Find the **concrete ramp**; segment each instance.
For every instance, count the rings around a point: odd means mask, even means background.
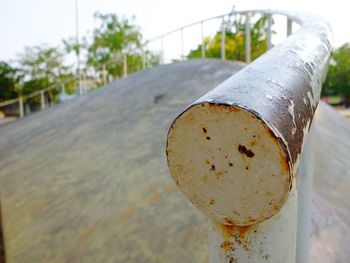
[[[73,100],[30,116],[0,128],[0,185],[2,220],[7,262],[105,262],[208,262],[207,218],[198,212],[179,192],[169,177],[165,157],[165,143],[167,130],[172,121],[186,106],[242,68],[242,65],[218,60],[191,60],[145,70],[113,83],[106,87]],[[317,139],[316,148],[315,209],[312,253],[315,262],[344,262],[344,255],[350,255],[346,234],[350,227],[349,215],[350,207],[350,165],[347,161],[350,150],[349,138],[350,124],[326,105],[320,105],[315,122]],[[316,261],[321,252],[325,254],[321,261]]]

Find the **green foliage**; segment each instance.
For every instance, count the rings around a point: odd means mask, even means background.
[[[17,91],[17,89],[20,78],[18,74],[18,69],[11,67],[8,63],[4,62],[0,62],[0,101],[2,101],[12,99],[17,97],[18,96]]]
[[[24,54],[20,55],[19,64],[21,65],[21,69],[24,79],[24,84],[20,91],[21,94],[23,95],[45,88],[62,83],[62,81],[72,77],[71,68],[64,65],[65,53],[58,48],[54,47],[42,46],[37,46],[33,47],[26,47]]]
[[[126,18],[119,19],[115,14],[106,14],[96,13],[95,18],[99,20],[100,24],[94,31],[93,41],[88,50],[88,64],[94,67],[97,72],[103,70],[104,66],[110,76],[117,77],[121,77],[123,74],[123,54],[127,54],[127,58],[128,72],[140,70],[142,66],[142,58],[138,51],[141,46],[142,36],[139,27],[134,24],[134,19],[130,20]]]
[[[336,50],[334,51],[329,68],[327,77],[325,82],[323,86],[322,95],[325,96],[332,96],[337,95],[345,97],[347,106],[350,106],[350,43],[346,43]]]
[[[20,95],[25,95],[50,87],[57,85],[58,86],[63,82],[74,77],[73,76],[72,71],[70,67],[64,65],[65,53],[56,47],[42,46],[37,46],[33,47],[25,47],[25,53],[20,56],[19,62],[23,80],[22,84],[18,90]],[[55,101],[58,99],[59,89],[50,91],[48,97],[50,101]],[[27,101],[32,107],[40,104],[40,97],[38,96]]]
[[[245,61],[245,28],[246,28],[244,19],[241,17],[236,17],[238,18],[232,21],[227,21],[225,32],[225,55],[226,59],[231,60]],[[253,24],[251,28],[251,57],[253,61],[267,50],[267,44],[265,32],[267,24],[267,16],[263,16]],[[205,56],[209,58],[221,58],[221,42],[222,32],[218,31],[213,38],[207,37],[205,40]],[[201,53],[202,45],[198,45],[198,46],[195,50],[191,50],[187,57],[190,58],[197,58],[201,57]]]

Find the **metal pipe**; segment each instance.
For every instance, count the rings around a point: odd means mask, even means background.
[[[250,24],[250,14],[248,13],[246,13],[245,28],[245,51],[246,63],[250,63],[251,61],[251,41]]]
[[[61,93],[64,95],[66,95],[65,86],[63,83],[61,86]]]
[[[204,29],[203,22],[201,22],[201,33],[202,43],[201,50],[202,58],[205,58],[205,47],[206,49],[205,44]]]
[[[293,21],[289,18],[287,18],[287,37],[291,35],[292,33],[292,25]]]
[[[314,164],[314,156],[313,147],[314,141],[312,133],[313,133],[313,125],[305,141],[305,145],[301,156],[301,160],[298,168],[297,175],[298,203],[298,216],[297,239],[297,245],[296,262],[301,263],[309,263],[309,257],[311,238],[311,219],[312,203]]]
[[[141,48],[142,56],[142,69],[145,69],[146,68],[145,53],[144,47]]]
[[[24,117],[24,111],[23,102],[23,98],[21,95],[19,98],[19,110],[20,118]]]
[[[267,222],[276,216],[286,205],[293,194],[292,186],[306,137],[309,131],[320,96],[322,80],[326,73],[331,51],[330,37],[331,31],[329,24],[318,17],[300,15],[293,13],[292,17],[301,25],[300,30],[231,77],[192,104],[176,118],[169,129],[166,148],[168,164],[172,178],[183,193],[197,208],[213,220],[225,225],[246,227]],[[266,243],[270,250],[274,249],[273,243]],[[289,262],[284,260],[272,260],[272,262]],[[246,23],[250,19],[247,13]],[[289,216],[296,216],[290,212]]]
[[[107,85],[107,75],[106,64],[104,64],[103,67],[103,85]]]
[[[44,91],[42,91],[40,92],[41,104],[41,110],[45,109],[45,100]]]
[[[128,74],[127,65],[127,54],[123,53],[123,75],[125,78]]]
[[[161,41],[161,64],[164,64],[164,40],[162,36]]]
[[[224,60],[225,60],[225,39],[226,35],[225,22],[223,18],[222,22],[221,35],[221,59]]]
[[[83,93],[85,94],[87,91],[86,74],[87,73],[83,72],[83,77],[82,81],[83,85]]]
[[[272,24],[273,20],[272,19],[272,15],[268,15],[267,18],[268,18],[267,22],[268,21],[266,34],[267,42],[267,50],[270,50],[272,47]]]
[[[210,219],[209,232],[209,263],[249,262],[255,263],[266,262],[274,262],[295,263],[300,261],[295,261],[296,249],[297,212],[297,194],[294,186],[288,199],[284,207],[273,217],[261,223],[247,226],[243,226],[225,225]]]
[[[183,32],[183,28],[181,28],[181,60],[184,60],[184,39]]]

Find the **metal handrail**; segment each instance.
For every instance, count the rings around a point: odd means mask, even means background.
[[[312,147],[310,131],[312,121],[320,96],[322,83],[325,78],[331,52],[331,29],[326,21],[317,16],[277,10],[247,10],[238,13],[246,15],[246,20],[249,24],[250,15],[258,13],[271,16],[277,14],[286,16],[288,39],[276,46],[192,104],[174,120],[169,130],[167,141],[167,159],[171,175],[179,188],[196,207],[210,218],[209,245],[209,262],[307,262],[310,233],[310,213],[301,208],[310,206],[311,201],[312,155]],[[291,35],[291,20],[301,25],[299,31]],[[298,170],[298,177],[298,190],[295,179]],[[250,47],[249,37],[245,45]],[[248,28],[246,36],[251,35]]]
[[[172,34],[177,32],[181,32],[181,59],[184,59],[184,45],[183,30],[196,25],[201,25],[202,35],[202,57],[205,58],[204,43],[203,24],[206,22],[217,19],[225,20],[225,17],[229,17],[240,14],[245,14],[245,11],[239,12],[234,11],[221,15],[215,16],[205,19],[177,28],[159,36],[146,41],[142,44],[140,49],[142,56],[142,64],[145,69],[146,65],[144,54],[144,51],[147,47],[147,45],[158,40],[162,40],[162,44],[164,38]],[[11,100],[1,102],[0,107],[6,106],[12,104],[19,103],[19,108],[23,110],[23,101],[30,98],[37,96],[41,96],[41,109],[45,109],[45,99],[43,93],[53,89],[60,88],[55,85],[50,87],[40,90],[34,92]],[[222,59],[225,59],[225,48],[224,50],[225,42],[225,38],[224,37],[225,33],[224,22],[222,27],[223,33],[221,48],[221,53]],[[127,76],[127,66],[126,53],[123,56],[123,77]],[[67,84],[69,82],[77,80],[81,81],[79,77],[75,77],[67,81],[60,83],[60,86]],[[161,64],[165,63],[164,62],[164,56],[163,43],[162,46]],[[250,52],[245,52],[247,53],[246,62],[250,62]],[[24,112],[20,112],[20,117],[24,117]],[[80,90],[78,95],[82,95],[85,93]],[[250,43],[249,45],[246,45],[246,49],[249,50]],[[246,35],[250,34],[246,31]],[[245,37],[248,39],[250,37]]]

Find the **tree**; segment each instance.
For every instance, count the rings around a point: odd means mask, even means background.
[[[59,85],[74,77],[71,67],[64,65],[64,52],[58,48],[44,45],[44,46],[25,47],[25,54],[20,55],[19,62],[23,79],[21,87],[18,90],[21,95],[26,95],[55,85]],[[49,96],[48,97],[50,101],[54,101],[58,99],[59,90],[53,90],[48,92]],[[40,105],[40,97],[34,97],[27,102],[32,106]],[[69,85],[75,85],[72,81]]]
[[[245,21],[243,21],[242,17],[238,17],[232,21],[227,21],[225,29],[225,55],[226,59],[231,60],[245,61]],[[267,24],[267,16],[263,16],[255,22],[251,27],[251,55],[252,61],[258,57],[262,54],[267,51],[267,40],[265,35]],[[211,58],[217,58],[221,57],[221,42],[222,32],[218,31],[213,38],[207,37],[205,40],[205,56]],[[197,58],[201,56],[202,45],[198,45],[197,49],[191,50],[187,57],[190,58]]]
[[[17,97],[18,95],[17,90],[18,84],[20,80],[20,77],[18,73],[18,69],[14,68],[7,63],[5,62],[0,62],[0,101],[2,101],[12,99]]]
[[[92,44],[89,46],[88,53],[88,64],[94,67],[95,71],[103,75],[105,70],[109,76],[118,77],[122,77],[124,72],[123,63],[126,61],[128,73],[137,71],[141,69],[143,65],[142,56],[142,35],[139,28],[135,23],[135,19],[134,17],[130,20],[124,17],[120,19],[114,14],[109,13],[107,14],[95,13],[95,18],[99,20],[100,24],[94,31]],[[144,59],[150,64],[159,63],[159,56],[148,51],[144,50]]]
[[[323,86],[322,93],[323,96],[335,96],[333,95],[343,96],[345,99],[345,104],[348,108],[350,105],[350,43],[346,43],[336,50],[333,53],[326,80]]]
[[[97,72],[107,69],[108,74],[114,77],[121,77],[123,74],[123,56],[127,55],[128,72],[139,70],[142,65],[140,62],[141,55],[136,52],[141,46],[142,36],[139,28],[134,23],[133,19],[130,21],[126,18],[119,20],[116,14],[107,14],[95,13],[95,18],[99,20],[100,24],[99,27],[94,30],[93,37],[93,41],[89,48],[88,59],[88,63],[94,67]]]

